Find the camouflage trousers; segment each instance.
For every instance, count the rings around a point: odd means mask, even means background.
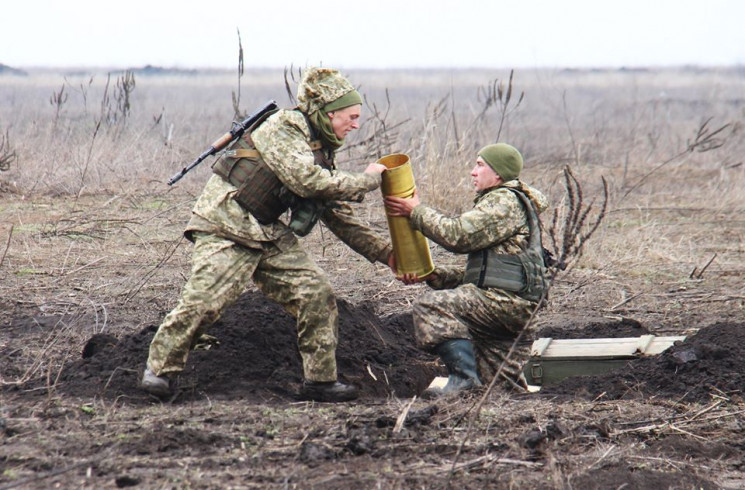
[[[424,350],[431,351],[442,342],[454,339],[470,339],[473,343],[480,377],[484,383],[489,383],[505,358],[515,338],[525,326],[536,304],[528,301],[512,293],[497,289],[481,289],[472,284],[464,284],[454,289],[429,291],[413,305],[413,318],[417,343]],[[529,354],[526,350],[516,348],[503,367],[500,376],[507,383],[523,386],[524,382],[518,382],[522,367]]]
[[[191,274],[183,289],[179,303],[164,319],[150,344],[148,366],[157,376],[183,371],[193,341],[218,320],[224,311],[236,301],[251,281],[269,298],[281,304],[297,321],[299,351],[302,360],[305,379],[311,381],[334,381],[338,378],[335,354],[338,336],[338,312],[335,298],[325,273],[316,265],[299,244],[283,252],[268,242],[263,249],[251,249],[210,234],[194,233],[195,244],[193,253]]]

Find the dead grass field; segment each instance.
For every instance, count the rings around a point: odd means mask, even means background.
[[[138,74],[126,118],[103,96],[107,75],[37,73],[28,78],[0,77],[0,130],[16,155],[8,171],[0,172],[0,435],[0,488],[520,488],[743,488],[744,388],[722,390],[720,377],[742,375],[724,362],[711,376],[706,400],[648,394],[639,384],[628,383],[628,396],[520,394],[495,391],[476,412],[480,396],[436,402],[413,400],[415,371],[439,370],[436,360],[407,351],[414,341],[403,334],[410,305],[424,289],[398,284],[384,267],[369,264],[319,228],[303,241],[330,276],[350,328],[369,320],[369,346],[356,347],[360,360],[344,357],[349,377],[360,371],[366,395],[357,403],[333,406],[296,401],[291,392],[298,382],[296,350],[270,351],[275,364],[271,377],[241,380],[240,388],[216,388],[231,376],[227,345],[194,356],[188,376],[191,391],[165,404],[144,395],[133,386],[153,328],[175,304],[189,269],[190,246],[180,237],[191,207],[210,171],[207,161],[171,189],[164,182],[230,126],[236,75],[150,76]],[[500,138],[520,148],[528,161],[523,179],[546,191],[559,215],[568,205],[561,171],[569,164],[582,185],[585,206],[601,197],[601,175],[609,184],[608,212],[580,258],[555,281],[549,304],[539,312],[528,339],[547,327],[571,332],[601,322],[613,324],[633,320],[658,335],[690,335],[721,323],[745,325],[745,204],[742,126],[745,116],[745,73],[740,69],[517,71]],[[348,73],[368,99],[367,121],[339,157],[342,168],[363,169],[363,164],[391,151],[410,154],[423,200],[449,213],[469,208],[472,196],[467,177],[475,151],[500,133],[501,101],[487,105],[489,90],[508,80],[509,72],[361,71]],[[289,106],[281,71],[247,71],[241,83],[241,109],[248,111],[271,97]],[[224,339],[252,325],[239,315],[245,309],[266,310],[291,340],[291,323],[250,291],[212,334]],[[709,151],[685,151],[709,117],[708,130],[724,127]],[[358,212],[385,233],[380,197],[373,192]],[[83,360],[82,352],[94,336],[115,342]],[[434,246],[435,262],[460,260]],[[139,346],[128,360],[117,357],[125,346]],[[351,345],[342,322],[340,348]],[[93,373],[110,356],[112,370]],[[108,93],[113,101],[117,74],[112,74]],[[234,341],[249,350],[253,337]]]

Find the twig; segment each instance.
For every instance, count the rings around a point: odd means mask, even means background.
[[[91,266],[99,262],[108,258],[109,257],[105,256],[97,259],[87,264],[85,264],[69,272],[64,274],[60,277],[56,279],[52,282],[52,284],[56,284],[56,283],[70,275],[75,273],[81,270]]]
[[[118,371],[123,371],[137,373],[137,370],[128,368],[124,368],[120,366],[117,366],[112,372],[104,386],[101,392],[104,393],[109,386],[114,376],[117,372]]]
[[[72,209],[73,213],[76,210],[79,199],[83,190],[85,186],[85,179],[86,179],[93,151],[95,142],[101,126],[101,120],[98,120],[96,125],[89,145],[84,167],[80,177],[80,186],[77,192],[73,204]]]
[[[692,421],[701,415],[710,411],[716,408],[724,402],[724,400],[718,400],[711,405],[701,410],[692,416],[689,420]]]
[[[133,292],[132,290],[123,301],[124,304],[128,303],[132,298],[134,298],[155,273],[170,259],[178,248],[181,243],[184,239],[183,235],[182,237],[175,241],[175,244],[171,250],[164,256],[162,260],[147,273]]]
[[[367,321],[368,323],[373,329],[381,341],[384,346],[388,345],[384,338],[382,336],[379,330],[372,321],[368,320]]]
[[[595,467],[597,465],[607,457],[615,448],[615,446],[610,446],[603,454],[600,458],[596,460],[593,464],[588,467],[586,471],[588,471]]]
[[[672,424],[668,426],[673,430],[692,437],[705,441],[710,441],[706,438],[701,436],[699,436],[688,431],[682,429]]]
[[[397,419],[396,423],[393,430],[393,433],[399,433],[402,429],[406,418],[411,408],[417,397],[414,395]]]
[[[7,238],[6,245],[1,258],[0,256],[0,265],[1,267],[3,263],[10,245],[12,236],[13,234],[14,227],[12,224],[9,231],[8,240]]]
[[[648,177],[663,167],[685,155],[697,151],[702,153],[716,149],[724,145],[726,141],[735,131],[734,126],[730,135],[719,138],[716,136],[732,125],[732,123],[727,123],[715,130],[709,131],[707,127],[712,118],[710,117],[700,125],[693,141],[688,141],[684,150],[664,161],[645,174],[632,186],[627,190],[619,200],[619,203],[627,197],[632,192],[644,183]]]
[[[642,292],[632,296],[612,306],[608,311],[612,312],[616,310],[618,308],[645,294],[645,293]]]
[[[713,262],[717,256],[717,253],[714,253],[714,254],[711,258],[700,271],[697,272],[697,268],[695,266],[689,277],[691,279],[702,279],[703,275],[706,270]]]
[[[479,465],[480,464],[487,464],[491,463],[504,464],[533,468],[542,467],[542,463],[533,462],[513,459],[511,458],[498,458],[488,453],[487,455],[481,456],[469,461],[463,463],[456,468],[455,471],[468,469]]]

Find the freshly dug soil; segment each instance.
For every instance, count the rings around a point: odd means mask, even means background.
[[[255,291],[244,294],[208,332],[217,341],[191,352],[185,371],[178,378],[176,401],[207,397],[214,399],[239,399],[256,402],[295,400],[302,380],[301,360],[297,349],[295,320],[278,305]],[[602,375],[573,377],[543,387],[540,396],[622,399],[667,398],[682,401],[707,401],[713,393],[739,396],[745,386],[745,325],[738,323],[718,323],[704,328],[659,355],[631,360],[625,368]],[[384,398],[389,396],[408,397],[419,394],[433,378],[445,373],[437,359],[417,349],[414,344],[411,313],[379,318],[370,304],[354,305],[339,299],[339,341],[337,356],[340,379],[360,386],[362,399]],[[148,346],[158,326],[152,325],[119,339],[105,334],[93,335],[81,349],[81,357],[65,366],[59,377],[59,392],[77,396],[125,397],[146,400],[137,385],[147,358]],[[625,320],[591,322],[578,329],[552,325],[536,333],[535,337],[571,338],[630,337],[650,333],[636,320]]]
[[[301,361],[298,350],[295,320],[278,305],[258,292],[246,292],[208,332],[216,341],[192,351],[185,370],[178,380],[178,398],[189,399],[206,396],[213,399],[244,399],[250,401],[266,401],[272,398],[294,399],[302,381]],[[414,344],[412,319],[409,313],[379,318],[372,307],[367,305],[356,306],[339,299],[339,344],[337,350],[337,360],[340,379],[356,384],[360,389],[362,398],[383,398],[392,395],[407,397],[419,394],[440,371],[436,359],[417,349]],[[93,335],[81,349],[81,357],[65,367],[60,377],[59,391],[76,396],[142,396],[137,385],[147,358],[148,346],[157,329],[157,325],[152,325],[119,339],[103,334]]]

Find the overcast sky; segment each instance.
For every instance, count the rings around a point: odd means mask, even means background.
[[[238,29],[241,35],[246,67],[282,67],[320,64],[341,68],[436,67],[484,67],[507,68],[555,67],[606,67],[696,64],[705,66],[745,64],[745,1],[739,0],[510,0],[421,0],[314,1],[290,0],[165,1],[155,0],[5,0],[0,7],[0,63],[20,68],[47,66],[68,67],[97,66],[123,68],[147,65],[187,68],[236,68],[238,56]]]

